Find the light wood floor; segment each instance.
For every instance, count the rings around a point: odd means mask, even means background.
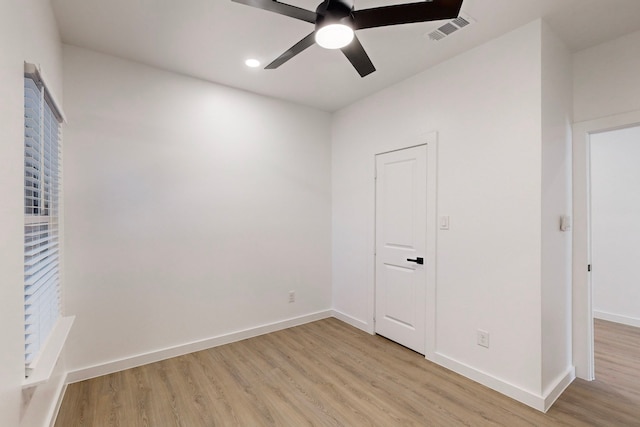
[[[56,427],[95,426],[182,426],[186,427],[219,426],[563,426],[640,426],[640,331],[606,322],[596,321],[597,380],[591,383],[576,379],[546,415],[425,360],[422,356],[378,336],[371,336],[335,319],[321,321],[70,385],[67,389],[57,421]]]

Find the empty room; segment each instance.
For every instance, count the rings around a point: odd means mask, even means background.
[[[149,426],[392,426],[517,425],[640,426],[640,292],[632,263],[638,259],[637,193],[640,99],[640,2],[633,0],[289,0],[1,0],[0,9],[0,427]]]

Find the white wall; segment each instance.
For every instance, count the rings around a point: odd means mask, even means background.
[[[595,316],[640,327],[640,272],[636,266],[640,257],[640,194],[637,187],[640,181],[640,126],[591,135],[590,141],[591,155],[591,213],[593,310]]]
[[[0,222],[2,229],[0,244],[0,345],[0,425],[18,425],[20,410],[20,386],[24,378],[23,338],[23,294],[21,285],[23,281],[22,249],[23,237],[22,193],[23,177],[23,139],[22,75],[23,69],[22,58],[24,54],[22,47],[12,42],[20,39],[21,22],[23,18],[20,1],[16,0],[9,4],[2,3],[0,18],[0,49],[3,53],[0,57],[0,100],[0,131],[2,135],[0,163]]]
[[[66,206],[67,298],[69,311],[77,316],[67,352],[71,372],[230,333],[329,309],[331,304],[330,247],[331,231],[330,114],[182,76],[74,47],[64,46],[64,76],[68,83],[65,108],[69,123],[66,130],[65,199]],[[288,291],[296,290],[296,303],[288,304]]]
[[[560,216],[571,215],[571,134],[573,101],[572,94],[572,56],[561,40],[546,25],[542,25],[542,225],[542,390],[545,395],[565,377],[571,365],[571,241],[572,233],[560,231]]]
[[[24,146],[23,135],[24,131],[23,86],[24,61],[40,64],[51,88],[62,102],[61,49],[56,24],[48,0],[7,0],[0,3],[0,91],[0,191],[0,222],[2,229],[0,233],[0,426],[29,426],[42,424],[57,401],[57,392],[63,378],[58,373],[50,383],[33,390],[31,399],[22,400],[21,385],[24,379],[23,270],[23,232],[24,221],[23,206]]]
[[[438,214],[451,216],[451,229],[437,233],[437,325],[432,325],[437,341],[434,358],[530,404],[543,394],[542,367],[542,297],[541,284],[543,272],[550,285],[559,282],[567,287],[566,269],[549,266],[543,271],[542,245],[554,240],[544,227],[549,226],[546,210],[567,205],[566,180],[567,157],[555,158],[557,151],[565,155],[566,143],[564,137],[566,113],[558,108],[567,106],[566,59],[563,49],[545,40],[552,50],[545,58],[561,57],[563,62],[546,73],[544,78],[561,78],[562,99],[555,106],[548,91],[543,104],[542,23],[538,20],[335,113],[333,127],[333,306],[365,329],[372,329],[373,315],[370,306],[374,284],[373,272],[374,154],[423,142],[420,136],[432,131],[438,131]],[[479,328],[490,332],[491,349],[476,345],[476,332]],[[541,178],[542,173],[557,173],[562,190],[542,195],[556,178]],[[545,117],[545,155],[543,171],[543,125],[542,110],[549,103],[555,110]],[[560,355],[567,371],[569,343],[565,342]],[[567,238],[560,237],[564,245],[557,251],[566,258]],[[545,81],[550,91],[556,84]]]
[[[583,50],[574,55],[574,120],[578,122],[634,111],[640,110],[640,48],[640,31],[597,46]]]

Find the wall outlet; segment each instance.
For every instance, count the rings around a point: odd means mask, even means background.
[[[291,290],[290,292],[289,290],[289,298],[288,302],[290,303],[294,303],[295,301],[295,291]]]
[[[489,333],[485,331],[481,330],[477,330],[477,344],[482,347],[489,348]]]

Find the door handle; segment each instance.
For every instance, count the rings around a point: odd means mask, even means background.
[[[422,257],[418,257],[415,259],[407,259],[408,262],[413,262],[422,265],[424,264],[424,259]]]

